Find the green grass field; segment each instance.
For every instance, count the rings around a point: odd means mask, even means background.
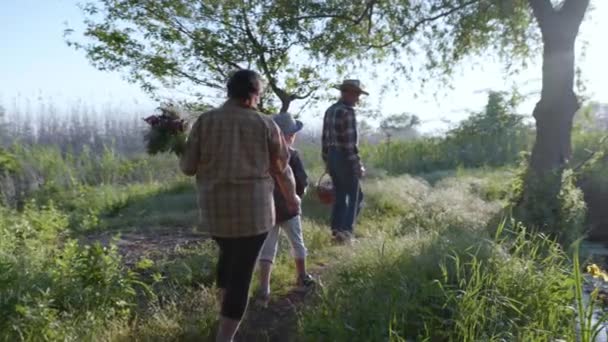
[[[590,320],[576,304],[583,291],[575,288],[583,280],[573,264],[574,251],[512,221],[508,205],[520,189],[521,168],[515,166],[464,168],[442,150],[417,163],[417,153],[438,147],[435,140],[379,146],[362,146],[362,152],[368,162],[368,177],[364,180],[365,206],[356,228],[356,242],[351,246],[333,246],[328,226],[330,208],[317,201],[313,187],[303,199],[304,237],[309,251],[308,266],[321,285],[305,296],[292,292],[295,274],[287,240],[283,235],[273,273],[271,305],[267,310],[251,305],[238,337],[242,341],[575,341],[582,325]],[[198,214],[194,182],[180,174],[174,155],[126,157],[107,149],[103,154],[69,155],[51,147],[34,146],[9,148],[12,166],[1,175],[0,247],[0,341],[212,341],[218,312],[214,279],[217,246],[197,229]],[[301,146],[312,185],[322,173],[317,146]],[[580,215],[578,197],[566,194],[565,217]],[[601,162],[585,173],[588,181],[603,179]]]
[[[514,175],[513,170],[460,170],[415,176],[384,176],[379,172],[364,181],[365,209],[356,228],[357,241],[351,246],[333,246],[327,226],[329,208],[320,204],[311,190],[303,202],[305,240],[310,251],[309,266],[323,284],[283,317],[252,307],[240,333],[249,339],[264,340],[288,330],[290,340],[316,341],[491,340],[538,340],[571,339],[574,333],[572,274],[567,257],[555,243],[538,236],[516,231],[515,238],[495,237],[489,224],[501,211]],[[217,310],[213,281],[216,247],[196,230],[197,212],[193,181],[179,177],[163,182],[152,179],[135,182],[103,182],[41,193],[21,211],[3,208],[0,223],[2,316],[1,340],[64,340],[157,341],[208,340],[213,333]],[[272,303],[281,308],[293,285],[294,273],[286,239],[282,238],[272,281]],[[311,180],[320,175],[312,171]],[[267,333],[256,333],[261,327]]]

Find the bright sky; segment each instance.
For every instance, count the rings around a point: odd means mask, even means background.
[[[120,74],[98,71],[89,64],[82,51],[76,51],[66,45],[63,36],[66,22],[77,30],[82,25],[82,14],[76,5],[78,0],[0,0],[0,101],[8,110],[16,102],[35,101],[39,98],[49,99],[58,106],[69,106],[78,100],[94,106],[110,105],[139,112],[149,111],[156,106],[138,87],[125,81]],[[486,101],[485,89],[508,90],[514,81],[525,92],[538,91],[541,67],[534,65],[516,78],[507,80],[499,64],[488,60],[470,62],[454,79],[453,89],[441,90],[437,99],[430,91],[417,97],[412,94],[419,89],[417,84],[406,83],[400,84],[398,91],[389,92],[379,97],[381,82],[370,78],[364,71],[350,77],[360,79],[368,85],[371,95],[367,100],[369,107],[379,109],[386,114],[406,112],[417,114],[423,121],[423,130],[427,132],[446,128],[441,119],[457,121],[467,116],[467,110],[479,110]],[[608,31],[608,0],[592,0],[593,11],[583,25],[579,41],[587,40],[586,57],[577,62],[582,68],[588,91],[594,100],[608,102],[608,46],[605,42]],[[306,121],[317,126],[322,108],[329,104],[320,104],[318,108],[304,112]],[[530,113],[538,96],[533,94],[520,110],[524,113]],[[435,84],[430,88],[443,89],[440,85]]]

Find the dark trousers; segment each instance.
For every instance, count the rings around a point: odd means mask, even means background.
[[[343,231],[352,232],[361,207],[363,197],[358,176],[356,175],[352,165],[352,161],[348,160],[345,153],[334,148],[330,148],[328,155],[328,166],[334,189],[335,195],[335,199],[332,210],[331,223],[332,232]]]
[[[249,290],[253,273],[259,253],[268,233],[263,234],[250,237],[228,238],[214,237],[219,247],[219,256],[217,266],[217,286],[225,291],[223,302],[221,304],[221,315],[228,318],[236,320],[240,320],[243,316],[247,307]]]

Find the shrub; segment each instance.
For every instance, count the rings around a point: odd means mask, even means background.
[[[513,113],[514,106],[502,93],[490,92],[488,100],[488,104],[483,112],[473,114],[447,133],[445,137],[430,137],[405,141],[389,142],[376,145],[366,145],[361,147],[361,154],[364,162],[378,168],[383,168],[392,174],[412,173],[419,174],[454,169],[458,167],[475,168],[486,166],[495,167],[516,164],[520,152],[529,149],[533,140],[532,130],[523,121],[523,117]]]
[[[13,172],[17,171],[17,170],[19,166],[17,159],[14,155],[6,151],[2,148],[0,148],[0,173],[3,173],[4,171]]]
[[[545,233],[559,240],[564,246],[568,246],[585,234],[586,212],[586,204],[584,200],[582,191],[576,186],[576,174],[571,170],[559,170],[546,175],[543,179],[539,179],[529,168],[525,157],[519,168],[518,175],[514,181],[512,192],[513,196],[506,210],[511,213],[517,222],[522,222],[532,229]]]
[[[28,204],[21,213],[0,206],[0,317],[0,340],[86,340],[92,338],[112,320],[120,320],[129,317],[135,302],[135,288],[139,283],[135,274],[125,269],[115,247],[104,248],[98,244],[91,246],[81,246],[74,240],[63,241],[62,237],[68,226],[68,217],[53,206],[39,208],[34,204]]]

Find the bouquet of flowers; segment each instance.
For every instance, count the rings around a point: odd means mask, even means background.
[[[148,154],[155,154],[169,151],[174,153],[178,156],[182,154],[186,143],[186,125],[185,120],[181,119],[175,108],[171,106],[166,107],[162,106],[158,108],[161,114],[153,115],[143,119],[151,128],[144,137]]]

